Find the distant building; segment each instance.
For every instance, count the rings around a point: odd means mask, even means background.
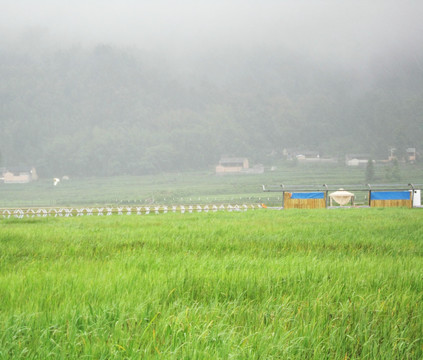
[[[407,148],[406,151],[407,157],[407,161],[414,162],[416,161],[417,157],[417,155],[416,148]]]
[[[416,148],[407,148],[405,151],[405,155],[403,152],[399,157],[397,154],[398,152],[396,148],[391,148],[390,151],[390,155],[388,158],[389,161],[397,160],[400,161],[408,161],[412,163],[414,163],[417,159],[418,154],[416,150]]]
[[[346,157],[346,165],[348,166],[352,166],[367,165],[368,162],[370,158],[370,155],[366,154],[348,154]]]
[[[247,158],[229,158],[225,157],[220,160],[218,165],[216,167],[216,175],[235,174],[264,174],[264,166],[261,164],[257,164],[252,167],[249,166],[249,162]]]
[[[28,183],[32,181],[38,180],[38,176],[36,172],[35,168],[27,169],[29,168],[8,168],[3,171],[3,173],[2,178],[4,183],[7,184],[21,184]]]
[[[397,159],[396,153],[397,149],[395,148],[390,148],[390,154],[388,158],[388,161],[392,161]]]
[[[322,157],[318,151],[303,150],[293,149],[283,149],[282,155],[285,160],[297,160],[300,162],[326,163],[334,163],[338,161],[334,158],[329,156]]]
[[[320,156],[318,152],[316,151],[303,151],[296,154],[296,158],[299,160],[304,160],[308,161],[319,160],[320,158]]]
[[[225,157],[220,159],[219,163],[216,167],[216,174],[233,173],[239,173],[248,169],[249,169],[249,162],[247,158],[235,158]]]

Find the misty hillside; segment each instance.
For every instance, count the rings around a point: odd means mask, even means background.
[[[152,52],[113,46],[101,45],[89,47],[76,46],[60,49],[4,47],[0,51],[0,149],[3,166],[34,165],[43,176],[141,174],[176,170],[203,169],[216,163],[222,155],[247,156],[254,162],[268,163],[270,153],[280,154],[284,148],[318,150],[324,155],[341,157],[348,153],[369,153],[376,157],[386,158],[390,147],[402,149],[409,147],[423,148],[423,67],[413,56],[385,57],[374,61],[369,68],[362,71],[344,66],[336,66],[298,56],[286,50],[268,51],[265,47],[248,50],[228,49],[199,54],[184,62]]]

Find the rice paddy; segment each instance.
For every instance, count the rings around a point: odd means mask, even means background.
[[[143,176],[125,176],[105,178],[72,178],[60,182],[57,186],[53,186],[53,179],[42,179],[26,184],[0,184],[0,208],[49,206],[54,207],[66,207],[103,205],[124,205],[128,204],[137,205],[160,204],[164,205],[225,203],[229,204],[258,203],[264,202],[269,205],[275,206],[281,203],[281,193],[263,193],[261,185],[298,184],[310,185],[337,184],[341,187],[348,189],[348,184],[363,184],[365,180],[365,167],[348,167],[344,165],[332,164],[304,164],[294,167],[283,164],[274,171],[268,171],[260,175],[238,175],[216,176],[212,170],[208,172],[177,173]],[[404,184],[421,184],[423,177],[423,166],[419,164],[401,164],[401,172],[403,176],[400,182]],[[386,183],[384,176],[385,166],[376,166],[374,184]]]
[[[127,359],[151,358],[180,359],[418,359],[423,357],[423,214],[420,209],[352,209],[348,210],[312,210],[228,212],[97,217],[0,219],[0,359],[44,359],[48,358]]]

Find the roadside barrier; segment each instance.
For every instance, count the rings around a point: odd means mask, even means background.
[[[141,215],[175,213],[179,212],[183,214],[188,213],[214,212],[223,211],[231,212],[235,211],[239,212],[244,211],[259,209],[263,208],[262,204],[248,204],[238,205],[224,204],[218,205],[215,204],[211,205],[189,205],[167,206],[163,205],[157,206],[152,206],[100,207],[63,208],[26,208],[0,209],[0,213],[2,218],[47,217],[61,217],[94,216],[129,215]]]

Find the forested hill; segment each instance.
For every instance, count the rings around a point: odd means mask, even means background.
[[[247,52],[235,49],[229,49],[192,56],[189,61],[137,50],[100,45],[95,47],[29,48],[7,47],[0,49],[0,152],[4,166],[34,165],[41,175],[105,176],[119,174],[143,174],[164,171],[202,169],[216,163],[223,154],[231,156],[246,156],[257,162],[267,162],[271,152],[280,154],[283,148],[295,148],[320,151],[324,155],[340,156],[352,152],[368,153],[386,158],[389,148],[423,147],[423,66],[414,56],[388,57],[376,60],[365,69],[336,66],[302,57],[283,50],[276,52],[265,48]]]

